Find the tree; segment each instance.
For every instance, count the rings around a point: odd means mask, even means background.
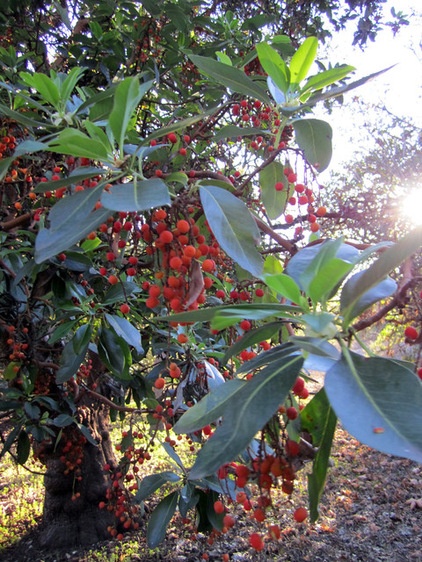
[[[352,66],[336,66],[309,76],[319,43],[313,35],[297,42],[284,35],[267,36],[267,26],[276,24],[271,14],[242,21],[218,3],[198,9],[189,2],[101,4],[82,2],[37,7],[36,33],[26,27],[32,3],[10,6],[1,51],[1,252],[2,413],[10,424],[1,455],[9,452],[23,465],[32,453],[46,466],[45,546],[92,542],[138,528],[138,505],[167,482],[174,489],[160,501],[149,521],[148,544],[158,545],[176,508],[184,515],[196,508],[200,529],[220,529],[233,523],[218,497],[228,495],[248,503],[248,487],[256,488],[262,514],[271,504],[271,488],[279,483],[290,496],[302,459],[316,454],[310,482],[311,518],[316,519],[337,418],[358,438],[381,450],[421,461],[422,447],[417,429],[422,389],[413,365],[375,357],[364,358],[350,351],[356,319],[373,304],[402,290],[388,274],[421,248],[421,228],[392,245],[385,241],[362,252],[342,239],[326,240],[319,235],[326,210],[317,187],[317,174],[328,167],[332,153],[330,124],[308,116],[315,104],[347,92],[365,81],[349,82]],[[142,478],[142,467],[160,441],[179,469]],[[302,410],[309,368],[328,367],[326,386]],[[117,460],[109,436],[109,422],[127,416]],[[173,430],[185,435],[195,455],[189,468],[181,462]],[[287,234],[279,235],[271,222],[283,217]],[[311,233],[309,245],[298,250],[305,231]],[[413,343],[421,338],[416,330],[406,335]],[[375,256],[375,262],[364,270],[362,264]]]

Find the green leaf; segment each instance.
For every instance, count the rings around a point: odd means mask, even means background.
[[[66,177],[56,180],[46,182],[42,182],[38,183],[34,190],[38,193],[44,193],[47,191],[53,191],[61,187],[65,187],[76,184],[80,184],[84,180],[93,177],[106,174],[108,172],[104,169],[92,167],[81,166],[76,168]]]
[[[257,249],[257,245],[260,241],[260,235],[257,225],[245,203],[226,190],[213,186],[201,186],[200,191],[201,200],[206,218],[213,233],[223,250],[243,268],[258,278],[262,274],[263,260]]]
[[[14,158],[19,156],[47,150],[47,144],[39,141],[31,140],[26,140],[18,144],[14,152]]]
[[[189,479],[199,479],[213,473],[222,465],[233,460],[238,455],[245,450],[255,435],[268,421],[277,409],[285,400],[303,364],[303,358],[299,356],[287,356],[284,361],[279,361],[269,365],[238,389],[222,414],[223,418],[222,424],[217,428],[213,436],[208,440],[200,451],[189,475]]]
[[[179,491],[174,491],[165,497],[157,506],[154,510],[149,520],[147,532],[147,543],[150,548],[156,548],[165,538],[167,527],[175,512],[179,497]]]
[[[311,91],[317,91],[325,87],[343,79],[350,73],[356,69],[352,66],[348,65],[342,65],[319,73],[316,75],[309,78],[304,86],[301,90],[301,95]]]
[[[156,207],[170,205],[171,203],[169,192],[166,184],[158,178],[154,178],[136,182],[115,185],[108,191],[104,191],[101,197],[101,201],[104,207],[114,211],[133,212],[150,209]]]
[[[18,437],[17,444],[17,460],[19,464],[24,465],[27,460],[28,460],[31,449],[31,443],[28,435],[26,431],[21,430]]]
[[[100,331],[98,341],[98,352],[102,361],[117,379],[128,380],[132,377],[129,370],[132,362],[132,358],[129,347],[125,340],[117,335],[115,332],[107,327],[103,327]]]
[[[359,251],[352,246],[344,243],[342,238],[335,240],[328,240],[322,243],[307,247],[297,252],[289,262],[286,268],[288,275],[292,277],[300,287],[303,290],[307,293],[312,282],[318,276],[320,271],[333,259],[336,257],[348,263],[354,264],[359,258]]]
[[[362,78],[358,80],[348,84],[334,88],[329,89],[325,92],[313,95],[312,97],[307,100],[306,107],[311,107],[322,101],[343,95],[343,94],[356,88],[361,86],[370,81],[394,67],[395,65],[389,67]]]
[[[75,375],[85,357],[92,333],[92,326],[89,324],[85,324],[77,329],[73,337],[64,347],[62,353],[60,360],[60,367],[56,373],[56,382],[59,384],[66,382]]]
[[[297,356],[300,352],[300,349],[295,345],[290,342],[287,342],[273,347],[270,350],[264,351],[259,354],[252,359],[245,362],[237,369],[237,375],[250,373],[267,365],[274,363],[283,362],[286,358],[296,354]]]
[[[130,346],[134,347],[138,354],[143,354],[144,352],[141,342],[141,335],[137,328],[130,323],[127,319],[119,316],[106,313],[105,317],[107,321],[116,333],[119,336],[125,340]]]
[[[211,322],[211,328],[217,330],[221,330],[239,322],[240,321],[245,318],[251,320],[262,320],[272,316],[277,317],[281,317],[285,319],[297,320],[298,319],[296,315],[300,310],[298,306],[282,305],[270,303],[255,304],[243,305],[243,310],[240,304],[237,310],[224,309],[217,312]]]
[[[147,476],[143,478],[139,485],[139,487],[135,497],[135,501],[139,503],[143,501],[147,498],[162,486],[169,482],[177,482],[181,479],[176,473],[169,471],[165,471],[160,473]]]
[[[341,298],[341,307],[340,311],[344,318],[345,326],[361,311],[360,301],[369,290],[376,286],[385,279],[387,275],[402,263],[407,258],[422,248],[422,226],[418,226],[395,244],[383,252],[377,260],[367,269],[361,275],[352,277],[345,285],[342,291]]]
[[[397,284],[391,277],[387,277],[362,294],[360,298],[354,301],[353,307],[344,315],[343,322],[344,326],[347,326],[350,321],[361,314],[365,310],[374,304],[390,296],[392,296],[397,289]],[[365,271],[357,273],[350,278],[343,289],[342,294],[345,293],[345,297],[349,298],[350,292],[354,290],[356,295],[359,291],[359,287],[362,279],[365,275]]]
[[[290,196],[289,185],[283,171],[284,169],[283,165],[279,162],[273,161],[262,169],[259,175],[259,181],[261,190],[262,200],[269,218],[272,220],[277,219],[285,211],[287,200]],[[284,184],[284,189],[281,191],[276,190],[275,185],[280,182]]]
[[[75,419],[70,416],[71,415],[65,414],[61,414],[54,418],[53,423],[56,427],[66,427],[75,423]]]
[[[76,67],[72,68],[66,77],[62,82],[59,87],[60,95],[62,102],[67,102],[69,99],[77,83],[87,69],[82,67]]]
[[[290,342],[294,344],[298,347],[309,353],[323,357],[327,357],[336,361],[339,357],[339,352],[337,348],[324,339],[315,337],[305,336],[291,336],[289,339]]]
[[[277,332],[281,329],[282,325],[278,322],[274,322],[272,323],[268,323],[251,330],[247,332],[231,346],[227,350],[221,362],[224,365],[233,356],[237,355],[243,350],[260,342],[269,339]]]
[[[205,426],[218,420],[222,415],[227,407],[228,407],[233,396],[246,382],[239,379],[232,379],[219,386],[216,387],[204,397],[196,404],[188,409],[177,422],[173,428],[176,433],[191,433],[201,429]]]
[[[113,108],[109,118],[109,124],[115,139],[122,152],[126,135],[130,121],[140,101],[151,87],[154,81],[150,81],[140,85],[138,77],[128,77],[118,84],[115,92]]]
[[[20,76],[24,83],[30,87],[35,89],[43,99],[45,101],[53,106],[57,109],[60,109],[60,95],[58,87],[50,77],[43,73],[35,73],[31,74],[27,72],[21,72]]]
[[[104,297],[102,304],[107,305],[113,304],[116,302],[124,300],[130,296],[140,291],[138,285],[132,282],[125,281],[112,286],[111,286]]]
[[[105,147],[107,150],[108,154],[111,154],[113,152],[113,148],[109,139],[107,135],[103,129],[97,125],[88,120],[84,120],[84,125],[85,129],[93,141],[94,141]]]
[[[42,229],[37,236],[35,244],[35,262],[40,263],[66,250],[96,229],[99,225],[107,220],[111,212],[107,209],[100,209],[90,212],[98,198],[95,188],[81,192],[78,192],[68,197],[61,199],[52,209],[50,213],[51,227]]]
[[[235,323],[245,318],[251,320],[260,320],[272,316],[278,317],[283,316],[289,313],[298,312],[298,307],[286,305],[282,305],[275,303],[249,303],[251,304],[228,305],[224,305],[201,309],[193,311],[185,312],[163,317],[157,317],[157,320],[171,322],[207,322],[212,321],[216,318],[233,320],[230,325]]]
[[[245,75],[243,71],[210,58],[197,55],[189,55],[189,57],[201,72],[209,76],[232,91],[261,101],[270,105],[271,101],[263,88]]]
[[[422,462],[422,393],[422,383],[415,373],[392,360],[378,357],[365,358],[347,350],[349,361],[344,357],[328,370],[325,380],[325,389],[330,402],[345,429],[361,442],[382,452],[411,459],[418,462]]]
[[[310,283],[308,290],[308,294],[314,303],[325,303],[332,295],[335,290],[347,276],[354,267],[353,263],[346,262],[336,257],[323,264]]]
[[[329,403],[324,388],[314,396],[301,413],[301,428],[312,436],[312,445],[318,448],[312,467],[312,473],[308,475],[308,488],[310,507],[310,517],[312,522],[316,521],[318,517],[318,507],[325,485],[326,477],[329,464],[331,449],[337,422],[337,418]]]
[[[58,137],[49,143],[49,150],[56,153],[70,155],[76,157],[82,157],[105,162],[114,162],[113,156],[110,152],[110,147],[109,143],[103,144],[96,139],[94,140],[83,132],[76,129],[67,128],[62,130],[59,134]]]
[[[316,37],[308,37],[297,50],[293,56],[290,63],[290,77],[291,87],[294,91],[300,83],[305,79],[316,57],[318,45],[318,41]]]
[[[320,172],[324,171],[329,165],[332,155],[332,128],[327,122],[317,119],[299,119],[292,122],[295,133],[296,142],[303,151],[308,162]]]
[[[9,168],[15,159],[14,155],[13,157],[7,157],[0,160],[0,181],[2,181],[6,176],[9,169]]]
[[[79,430],[91,445],[96,446],[98,446],[98,443],[94,438],[89,428],[82,424],[78,423],[76,424]]]
[[[266,43],[261,43],[256,45],[256,49],[260,63],[265,71],[279,89],[286,95],[290,84],[290,72],[286,64],[277,51]]]
[[[4,456],[6,452],[8,452],[15,441],[18,437],[22,429],[22,423],[18,423],[15,427],[12,428],[7,437],[4,443],[4,445],[0,453],[0,459]]]
[[[304,298],[302,295],[299,287],[292,277],[282,273],[280,274],[265,274],[263,278],[267,286],[280,295],[286,298],[292,302],[300,306],[303,302]],[[306,305],[304,308],[307,309]]]

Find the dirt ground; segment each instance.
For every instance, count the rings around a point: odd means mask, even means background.
[[[180,521],[174,521],[161,548],[152,551],[145,546],[145,530],[129,536],[120,543],[109,541],[87,550],[44,552],[37,547],[37,530],[33,529],[11,548],[0,552],[0,562],[88,562],[92,561],[195,562],[203,560],[221,561],[224,553],[228,553],[232,562],[256,561],[311,562],[422,562],[422,466],[407,460],[395,458],[375,452],[362,445],[342,431],[338,430],[332,457],[333,465],[329,473],[326,490],[322,499],[319,520],[314,525],[294,523],[292,517],[293,505],[280,496],[276,520],[284,531],[280,541],[267,541],[265,551],[258,553],[249,549],[248,538],[251,532],[264,530],[242,513],[235,513],[237,520],[235,527],[209,545],[205,536],[199,536],[194,542],[185,534]],[[306,505],[306,469],[301,472],[294,503]]]

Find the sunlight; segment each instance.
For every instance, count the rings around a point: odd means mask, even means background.
[[[422,186],[419,186],[412,189],[409,193],[403,200],[401,208],[403,216],[409,220],[415,226],[422,224]]]

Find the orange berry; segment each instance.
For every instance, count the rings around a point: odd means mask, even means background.
[[[181,333],[177,335],[177,340],[179,343],[184,344],[188,342],[188,336],[186,335],[187,334]]]
[[[157,389],[162,389],[165,385],[165,380],[163,377],[159,377],[155,380],[154,385],[154,387]]]
[[[117,284],[119,280],[118,280],[117,276],[112,274],[108,277],[108,281],[111,285],[115,285]]]
[[[184,255],[190,258],[192,258],[196,256],[196,249],[194,246],[190,245],[187,245],[183,250]]]
[[[214,260],[210,259],[205,259],[202,263],[202,268],[204,272],[206,272],[210,273],[214,271],[216,266]]]
[[[160,233],[159,238],[160,242],[165,243],[163,244],[168,244],[172,242],[174,237],[172,232],[171,232],[168,230],[164,230]]]
[[[183,219],[177,221],[176,226],[180,233],[182,234],[186,234],[190,230],[190,226],[189,222]]]

